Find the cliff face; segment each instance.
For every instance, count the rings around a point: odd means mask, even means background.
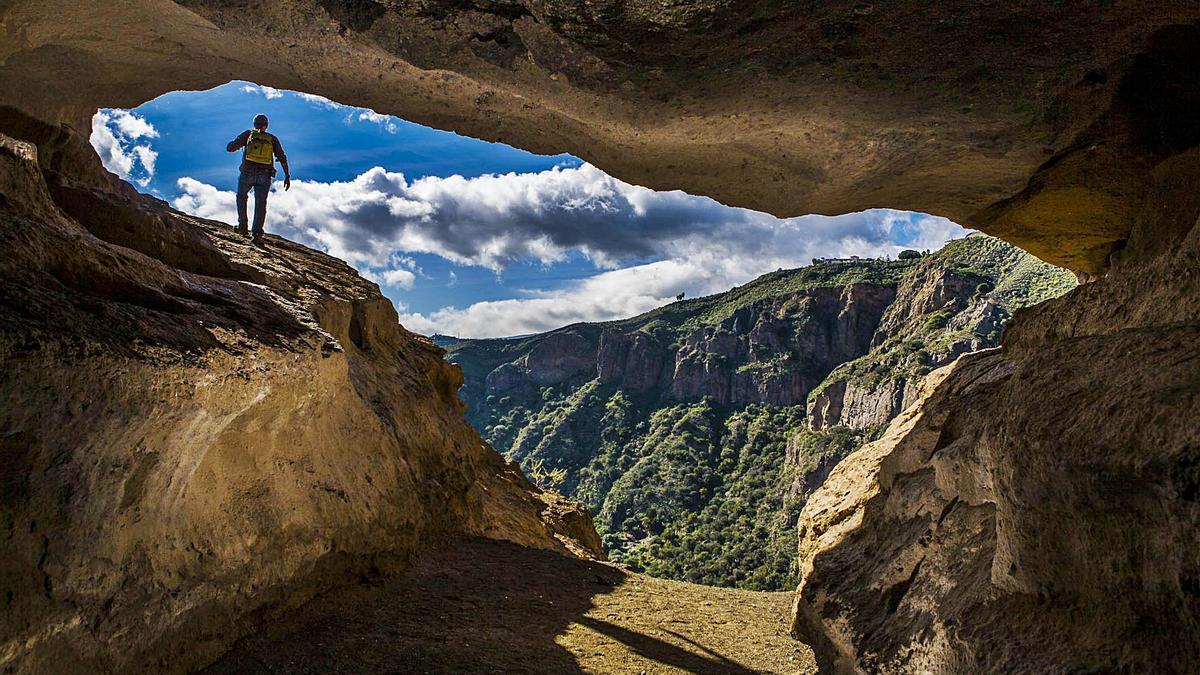
[[[771,274],[723,294],[672,304],[639,317],[600,325],[580,324],[541,335],[509,340],[469,340],[448,344],[449,358],[469,373],[463,393],[470,421],[503,453],[519,461],[538,480],[556,486],[593,507],[610,556],[657,574],[703,582],[777,589],[793,583],[793,528],[799,508],[837,462],[913,402],[925,373],[966,351],[997,345],[1007,311],[1059,294],[1076,284],[1070,272],[1044,264],[1012,246],[986,236],[971,236],[919,260],[832,262]]]
[[[687,336],[675,356],[674,370],[670,378],[670,395],[678,400],[708,398],[718,405],[760,403],[782,406],[794,405],[804,400],[810,390],[836,365],[863,352],[883,312],[894,296],[895,288],[885,285],[856,284],[843,287],[820,287],[765,303],[754,304],[740,309],[719,324],[696,329]]]
[[[1,664],[18,672],[181,671],[209,661],[259,620],[357,575],[399,570],[451,533],[466,532],[583,554],[598,544],[587,513],[533,487],[467,425],[456,393],[463,379],[431,343],[400,328],[393,306],[343,262],[271,236],[265,251],[251,247],[227,226],[183,216],[108,176],[78,136],[33,121],[9,116],[4,122],[42,145],[0,136],[0,429],[3,487],[0,495]]]
[[[1157,171],[1157,191],[1135,226],[1129,257],[1105,279],[1018,314],[1007,328],[1003,349],[968,355],[930,377],[923,401],[891,425],[884,437],[844,460],[808,502],[801,518],[802,583],[797,595],[796,628],[828,666],[844,671],[920,670],[966,672],[1063,671],[1194,672],[1200,664],[1195,581],[1200,571],[1196,462],[1200,439],[1200,359],[1197,314],[1200,197],[1179,190],[1200,175],[1200,155],[1193,149]],[[1160,237],[1167,222],[1188,230],[1173,251],[1147,259],[1138,255],[1158,244],[1138,237]]]
[[[962,241],[954,242],[922,262],[899,282],[895,301],[887,307],[867,349],[859,357],[846,360],[815,389],[808,402],[809,425],[817,431],[841,424],[859,430],[879,429],[917,401],[923,377],[933,369],[946,365],[962,354],[1000,345],[1001,328],[1014,311],[1062,294],[1075,285],[1069,273],[1040,263],[1026,254],[995,239],[973,235]]]
[[[741,295],[761,293],[764,299],[744,299],[734,293],[678,303],[642,316],[608,324],[580,324],[524,339],[447,341],[452,360],[471,374],[463,394],[477,422],[487,418],[478,416],[485,402],[508,396],[514,400],[535,399],[546,386],[576,385],[596,379],[602,384],[669,401],[689,401],[707,398],[719,405],[758,403],[785,406],[801,404],[807,395],[836,365],[866,353],[881,318],[897,293],[894,279],[910,268],[909,263],[864,263],[842,269],[789,271],[775,279],[765,277],[748,285]],[[885,278],[883,282],[843,283],[840,279],[873,274],[878,267]],[[781,287],[787,282],[799,285],[794,293]]]
[[[57,2],[14,0],[0,7],[0,132],[36,144],[39,165],[75,176],[91,152],[58,144],[102,105],[131,107],[170,90],[208,87],[239,78],[318,94],[428,124],[535,150],[570,151],[631,182],[708,194],[730,203],[791,215],[884,205],[941,214],[1004,238],[1093,282],[1014,321],[1003,351],[970,358],[942,380],[921,412],[836,471],[806,517],[798,626],[842,667],[1063,670],[1195,670],[1196,395],[1197,213],[1200,4],[1175,2],[1037,3],[797,3],[524,1],[405,3],[333,0]],[[234,283],[229,268],[251,274],[255,266],[211,249],[153,208],[117,211],[145,235],[120,239],[143,256],[108,245],[125,231],[86,190],[61,189],[47,176],[53,201],[94,234],[44,214],[32,228],[13,204],[49,213],[47,191],[17,170],[4,174],[7,255],[4,359],[21,360],[45,346],[63,355],[11,382],[61,422],[69,395],[37,390],[44,372],[78,377],[81,392],[100,385],[69,368],[97,348],[172,354],[185,365],[218,340],[212,333],[252,325],[250,345],[269,344],[273,368],[303,353],[291,306],[309,307],[255,278]],[[235,623],[229,605],[131,579],[130,596],[61,599],[61,547],[36,537],[31,517],[5,531],[5,582],[25,591],[5,597],[3,655],[30,654],[58,640],[54,654],[89,654],[87,644],[113,644],[114,658],[135,661],[144,653],[132,631],[179,625],[183,615],[161,611],[112,633],[90,608],[134,608],[133,596],[213,607],[223,626]],[[97,479],[45,496],[39,474],[4,470],[5,513],[30,514],[34,498],[54,521],[84,495],[112,496],[88,447],[39,444],[70,424],[1,438],[14,466],[69,471]],[[758,412],[728,428],[747,450],[729,461],[754,465],[764,429],[786,428],[790,418]],[[234,301],[200,302],[184,273],[212,276]],[[238,582],[192,575],[181,581],[226,598]],[[663,415],[660,423],[697,435],[705,418]],[[213,329],[188,322],[179,308],[199,302]],[[601,485],[624,467],[619,453],[591,479]],[[112,327],[142,316],[137,344]],[[94,557],[86,579],[100,579],[109,558]],[[30,147],[6,142],[6,156],[34,156]],[[95,264],[62,257],[85,246]],[[95,403],[69,407],[73,414],[100,415]],[[148,545],[157,556],[200,556]],[[732,506],[715,527],[741,522]],[[38,414],[12,422],[32,430]],[[55,331],[90,336],[67,343]]]

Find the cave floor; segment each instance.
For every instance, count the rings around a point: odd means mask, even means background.
[[[810,649],[788,635],[791,594],[741,591],[662,580],[628,572],[606,564],[566,558],[556,554],[489,540],[466,539],[423,561],[403,577],[345,588],[318,598],[239,643],[205,673],[490,673],[499,672],[580,673],[809,673],[816,669]]]

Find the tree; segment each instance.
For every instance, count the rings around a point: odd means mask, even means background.
[[[898,260],[907,260],[918,259],[922,257],[922,254],[918,251],[910,249],[907,249],[900,252],[898,256]]]

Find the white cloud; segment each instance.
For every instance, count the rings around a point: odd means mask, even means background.
[[[690,298],[725,291],[771,271],[808,264],[813,257],[840,257],[854,255],[865,257],[894,257],[902,248],[937,249],[949,238],[962,236],[966,231],[944,219],[913,215],[929,229],[909,246],[900,246],[884,241],[871,241],[854,237],[844,239],[801,241],[794,247],[768,255],[750,249],[744,252],[712,250],[699,250],[682,257],[603,272],[550,292],[528,292],[518,298],[474,303],[464,308],[446,307],[428,314],[402,311],[400,320],[408,329],[427,334],[438,333],[463,337],[496,337],[542,332],[580,321],[604,321],[628,318],[673,301],[678,293],[683,292]],[[846,216],[831,220],[848,220],[855,217],[876,219],[891,232],[916,227],[910,214],[880,211]]]
[[[159,154],[148,145],[139,145],[133,148],[134,154],[148,175],[151,176],[155,173],[156,161]]]
[[[118,109],[100,109],[92,117],[92,130],[89,140],[99,155],[105,168],[122,178],[136,183],[142,187],[148,186],[155,173],[157,154],[151,147],[150,140],[160,135],[150,122],[135,113]]]
[[[298,97],[315,105],[321,107],[328,109],[340,109],[348,107],[337,103],[325,97],[318,95],[300,92],[292,92]]]
[[[409,270],[403,269],[391,269],[383,272],[382,277],[384,284],[389,286],[406,289],[411,289],[415,282],[415,274]]]
[[[509,335],[545,330],[574,321],[627,317],[665,303],[681,291],[693,296],[720,291],[774,269],[808,264],[812,257],[894,255],[904,248],[933,249],[966,231],[946,219],[879,209],[836,217],[811,216],[779,220],[767,214],[724,206],[710,199],[677,192],[659,192],[623,183],[586,164],[576,168],[557,168],[537,173],[460,177],[427,177],[410,182],[401,174],[373,168],[349,182],[294,181],[290,192],[277,192],[272,198],[268,224],[270,230],[342,257],[381,283],[409,289],[421,273],[404,253],[430,253],[459,264],[483,266],[499,273],[515,261],[534,259],[548,265],[565,260],[571,251],[584,253],[602,272],[553,292],[527,293],[516,299],[478,303],[462,309],[448,307],[426,315],[408,312],[402,320],[410,329],[468,336]],[[182,193],[172,204],[185,212],[233,223],[233,195],[189,178],[178,181]],[[645,259],[658,262],[625,266]]]
[[[247,84],[240,89],[244,93],[260,94],[269,100],[277,99],[283,97],[283,92],[275,88],[263,85]]]
[[[398,126],[395,121],[391,116],[381,114],[369,109],[358,108],[357,120],[374,123],[379,125],[390,133],[395,134],[398,130]],[[350,120],[353,114],[346,119]]]

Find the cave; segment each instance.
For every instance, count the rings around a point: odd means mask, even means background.
[[[920,399],[878,439],[837,466],[801,518],[793,630],[829,672],[1194,671],[1200,667],[1197,455],[1200,451],[1200,132],[1194,111],[1200,99],[1200,6],[1175,2],[798,4],[709,0],[678,2],[267,0],[85,2],[16,0],[0,8],[0,177],[4,284],[0,304],[4,548],[0,662],[20,672],[187,670],[209,663],[255,625],[352,576],[405,569],[430,542],[460,531],[568,553],[596,548],[586,516],[530,485],[462,422],[461,373],[397,323],[395,310],[342,263],[320,258],[320,280],[245,258],[223,234],[141,195],[104,170],[86,139],[97,108],[130,108],[171,90],[209,88],[236,79],[315,94],[439,128],[549,154],[568,151],[621,179],[659,189],[680,189],[781,216],[893,207],[946,216],[1074,271],[1082,284],[1065,296],[1017,313],[997,350],[971,354],[932,375]],[[329,453],[321,435],[355,433],[355,452]],[[318,263],[299,247],[283,248],[290,262]]]

